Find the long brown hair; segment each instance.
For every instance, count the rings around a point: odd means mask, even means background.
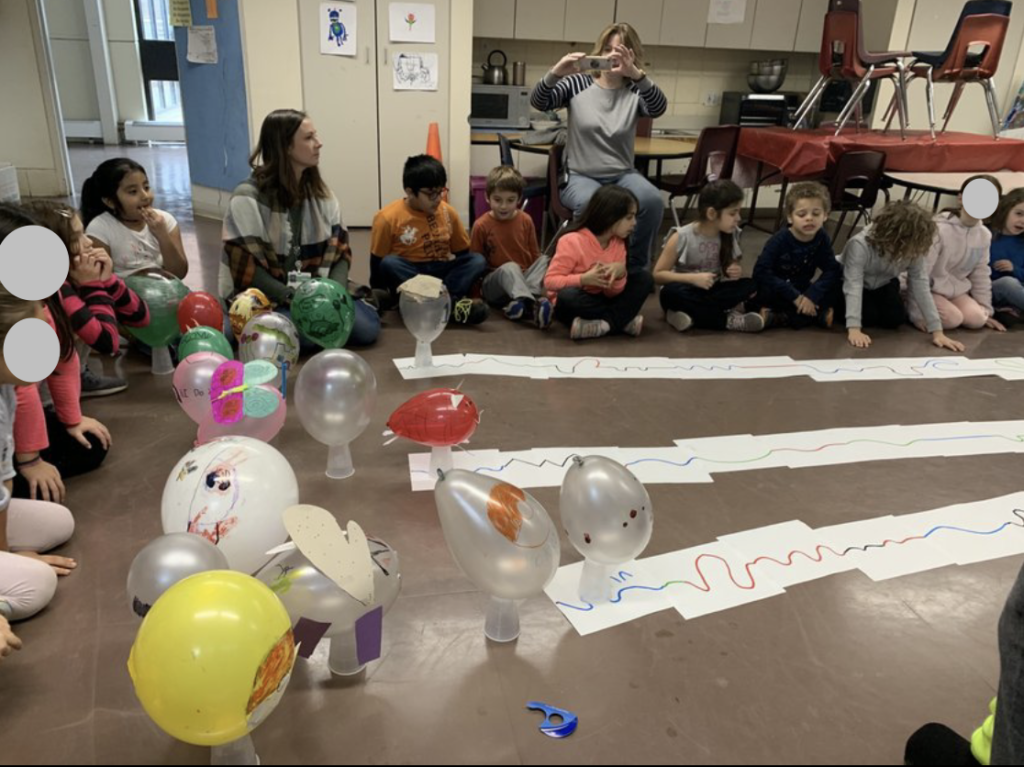
[[[589,200],[578,220],[564,230],[561,236],[588,228],[595,236],[599,237],[607,232],[619,221],[627,216],[632,209],[635,213],[639,208],[638,200],[631,191],[615,184],[607,184],[599,188]]]
[[[1013,209],[1024,202],[1024,187],[1010,191],[999,199],[1000,201],[994,214],[986,223],[992,231],[994,239],[1003,236],[1003,231],[1010,213]]]
[[[289,151],[295,136],[307,114],[290,108],[272,111],[263,121],[258,143],[249,160],[257,188],[261,194],[273,197],[285,208],[291,208],[299,202],[315,198],[328,198],[330,194],[316,167],[306,168],[300,179],[296,179],[289,157]]]
[[[709,211],[713,210],[719,215],[727,209],[742,203],[745,198],[744,192],[737,184],[727,179],[720,179],[707,183],[699,194],[697,208],[698,221],[704,222],[709,220]],[[734,251],[735,233],[720,232],[720,266],[723,271],[729,266],[735,262]]]
[[[602,56],[604,47],[613,36],[619,35],[623,46],[633,51],[635,62],[639,65],[644,59],[645,55],[644,50],[639,34],[629,23],[619,22],[607,26],[600,34],[590,56]]]
[[[18,321],[32,316],[35,311],[35,302],[17,298],[0,284],[0,349],[8,332]],[[44,300],[56,325],[60,348],[60,359],[66,361],[70,360],[75,350],[72,329],[68,318],[60,304],[58,293]],[[0,204],[0,243],[17,230],[24,227],[41,225],[18,206],[7,204]]]

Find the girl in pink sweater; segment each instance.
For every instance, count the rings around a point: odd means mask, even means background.
[[[631,191],[615,185],[605,185],[595,192],[577,221],[558,239],[556,251],[545,278],[545,287],[554,306],[555,318],[569,326],[572,340],[593,338],[619,332],[638,337],[644,322],[640,311],[653,286],[653,279],[647,270],[626,271],[627,241],[635,228],[638,203]]]
[[[979,219],[974,218],[963,209],[962,193],[967,184],[978,178],[988,179],[999,188],[998,181],[990,176],[975,176],[965,181],[958,199],[959,209],[941,213],[936,217],[937,235],[927,257],[926,267],[929,274],[932,295],[945,331],[962,327],[976,329],[986,327],[1002,331],[1007,329],[993,317],[992,288],[989,260],[991,234]],[[907,308],[911,322],[921,330],[925,330],[925,319],[921,310],[913,299],[907,296]]]

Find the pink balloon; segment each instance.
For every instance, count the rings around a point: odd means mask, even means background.
[[[212,410],[209,406],[203,419],[200,423],[197,435],[197,444],[201,445],[223,436],[242,436],[254,438],[267,443],[276,436],[283,426],[286,419],[287,409],[286,401],[281,397],[280,391],[268,385],[260,387],[273,392],[277,395],[279,406],[275,412],[266,418],[255,418],[248,416],[235,423],[227,424],[219,424],[214,420]]]
[[[227,361],[225,357],[214,352],[197,352],[180,361],[173,374],[173,390],[178,403],[192,420],[198,424],[202,424],[204,420],[211,412],[209,393],[210,384],[215,371],[222,364]]]

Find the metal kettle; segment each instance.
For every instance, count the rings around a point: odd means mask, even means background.
[[[489,54],[486,65],[481,65],[484,71],[483,78],[483,83],[491,85],[506,85],[509,81],[508,71],[506,66],[507,62],[507,56],[502,50],[494,50]],[[496,65],[492,63],[492,59],[496,54],[500,54],[502,61],[500,65]]]

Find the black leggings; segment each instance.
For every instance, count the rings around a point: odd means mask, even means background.
[[[580,288],[567,288],[559,291],[555,307],[555,318],[567,325],[571,325],[576,316],[588,320],[604,320],[610,325],[612,333],[617,333],[639,314],[647,297],[651,291],[654,280],[648,271],[639,269],[628,273],[626,286],[620,294],[609,297],[600,293],[596,294],[590,293]]]
[[[107,451],[93,434],[85,435],[92,446],[91,450],[87,449],[68,433],[67,429],[60,421],[52,408],[45,408],[45,414],[49,446],[40,452],[42,459],[54,465],[60,473],[62,480],[90,472],[98,468],[106,457]],[[26,499],[30,497],[30,487],[28,482],[19,472],[13,482],[13,497]]]
[[[690,315],[696,328],[713,329],[725,329],[728,312],[736,306],[752,298],[757,292],[757,286],[753,279],[742,278],[734,280],[719,281],[706,290],[690,284],[680,283],[670,283],[664,286],[660,293],[660,304],[665,311],[680,311]]]

